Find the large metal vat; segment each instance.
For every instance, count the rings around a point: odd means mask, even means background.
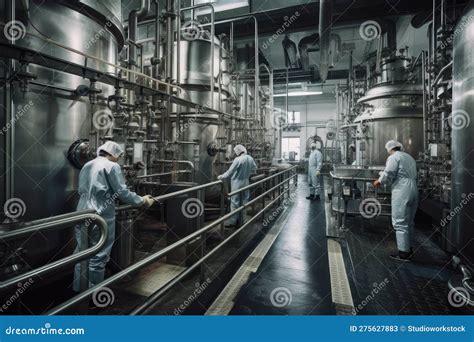
[[[211,51],[212,42],[208,34],[201,34],[197,37],[186,37],[182,35],[179,45],[179,62],[177,63],[178,52],[177,48],[178,44],[175,40],[172,56],[172,79],[177,81],[182,90],[176,94],[199,105],[194,107],[172,105],[170,110],[171,140],[180,142],[178,157],[195,163],[195,182],[201,184],[206,183],[215,179],[214,163],[216,159],[216,151],[212,152],[212,147],[220,146],[219,139],[225,136],[218,136],[219,126],[219,116],[205,111],[200,106],[208,107],[228,113],[232,113],[231,97],[236,96],[231,77],[231,63],[228,52],[218,38],[214,37],[213,57]],[[143,59],[145,72],[151,75],[153,69],[151,62],[154,56],[155,47],[153,41],[154,21],[144,21],[139,24],[139,43],[143,45]],[[161,60],[158,70],[162,78],[166,75],[167,57],[164,44],[159,47]],[[213,98],[211,100],[211,64],[214,68],[213,73],[214,81]],[[180,121],[180,127],[176,127],[176,121],[177,113],[179,113]]]
[[[474,35],[474,21],[470,19],[474,16],[474,0],[470,2],[463,17],[459,22],[454,41],[453,82],[453,107],[451,124],[452,130],[452,178],[451,212],[451,224],[449,232],[449,241],[454,244],[461,257],[473,267],[474,263],[474,231],[473,227],[474,213],[474,156],[472,151],[474,144],[474,97],[472,92],[474,88],[474,47],[473,43]]]
[[[2,102],[11,101],[11,116],[20,116],[11,129],[12,143],[6,143],[7,153],[12,159],[13,168],[0,172],[13,187],[4,199],[19,198],[25,203],[26,211],[22,218],[28,220],[55,215],[75,209],[74,195],[77,188],[78,170],[69,164],[65,156],[70,145],[77,139],[88,138],[91,128],[91,108],[88,97],[82,97],[73,92],[31,83],[23,91],[17,82],[13,82],[11,96],[0,89]],[[63,45],[105,60],[111,63],[117,63],[116,58],[125,38],[121,34],[121,10],[116,1],[69,1],[33,0],[30,4],[29,20],[17,9],[17,20],[21,20],[27,32],[40,36],[45,36]],[[90,86],[88,80],[62,72],[55,71],[30,64],[27,71],[37,78],[33,82],[74,90],[80,85]],[[85,64],[84,57],[48,43],[41,39],[26,34],[23,38],[17,39],[16,44],[69,61],[80,64]],[[113,87],[98,85],[104,97],[114,93]],[[89,59],[86,66],[107,70],[106,66]],[[108,67],[110,73],[116,72],[112,67]],[[7,123],[12,118],[4,117]],[[94,110],[102,108],[97,105]],[[0,39],[5,39],[2,34]]]
[[[385,147],[386,142],[393,139],[400,141],[404,146],[405,151],[416,159],[423,150],[423,124],[422,89],[421,84],[408,81],[408,71],[403,59],[394,58],[384,61],[381,66],[381,73],[377,78],[377,84],[367,91],[366,95],[358,100],[358,104],[362,107],[362,113],[353,121],[358,124],[357,133],[356,156],[358,165],[369,166],[384,166],[388,156]]]

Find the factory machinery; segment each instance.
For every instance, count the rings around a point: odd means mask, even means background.
[[[445,0],[433,2],[432,17],[415,16],[412,21],[413,27],[418,28],[428,23],[429,49],[416,56],[410,56],[408,46],[398,50],[390,22],[379,22],[374,29],[379,30],[376,40],[376,51],[367,55],[363,64],[353,65],[351,56],[347,83],[336,87],[337,114],[336,121],[336,143],[342,154],[343,165],[335,165],[331,174],[333,183],[328,192],[340,229],[348,229],[345,220],[346,215],[360,215],[368,219],[390,215],[390,188],[374,189],[372,183],[384,168],[387,155],[384,144],[389,140],[396,139],[404,144],[404,150],[418,161],[419,211],[424,212],[431,221],[432,235],[444,250],[451,254],[454,268],[459,271],[459,277],[454,277],[449,284],[449,288],[457,288],[460,296],[466,297],[466,302],[473,306],[474,291],[472,285],[471,274],[474,269],[473,223],[474,205],[471,201],[474,194],[472,146],[474,137],[472,125],[474,97],[472,93],[474,77],[472,39],[474,28],[474,1],[470,1],[465,9],[448,8]],[[449,22],[448,17],[457,19]]]
[[[280,170],[272,165],[273,157],[279,157],[277,138],[271,120],[273,113],[272,70],[259,62],[257,19],[251,16],[215,22],[213,4],[185,5],[178,1],[142,1],[139,8],[122,9],[119,1],[78,0],[74,1],[23,1],[7,0],[0,5],[3,14],[0,41],[1,99],[2,145],[0,167],[3,210],[1,240],[0,290],[7,291],[27,278],[48,285],[64,269],[72,270],[72,265],[78,261],[85,262],[104,245],[106,230],[104,221],[93,212],[76,213],[78,173],[83,165],[96,156],[96,148],[109,139],[122,144],[125,153],[121,166],[129,186],[141,195],[150,194],[156,197],[158,204],[144,214],[141,209],[124,206],[117,208],[117,238],[112,255],[115,272],[126,271],[133,265],[139,267],[166,256],[169,263],[190,265],[197,240],[205,243],[207,233],[215,228],[224,235],[225,206],[229,197],[224,183],[214,179],[228,168],[233,158],[233,145],[242,143],[258,163],[258,176],[250,186],[256,199],[250,205],[262,204],[262,210],[285,197],[295,173],[294,169]],[[137,223],[152,230],[173,229],[173,234],[166,234],[167,250],[137,266],[134,250]],[[252,61],[237,61],[234,53],[233,22],[238,20],[254,21],[255,37]],[[70,256],[75,246],[73,229],[63,229],[92,219],[102,231],[102,238],[96,246],[81,245],[80,252]],[[221,23],[230,24],[230,32],[216,36],[215,29]],[[184,204],[189,199],[196,200],[188,215],[180,215]],[[202,8],[208,11],[205,22],[198,22],[196,12]],[[261,72],[269,74],[267,85],[259,83]],[[210,226],[204,223],[221,217]],[[269,205],[264,201],[273,195]]]

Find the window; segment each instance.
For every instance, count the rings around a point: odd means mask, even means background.
[[[300,112],[296,111],[289,111],[288,114],[288,124],[297,124],[301,123],[300,118]]]
[[[288,161],[299,161],[300,159],[300,138],[298,137],[294,137],[292,138],[283,138],[282,141],[282,158]]]

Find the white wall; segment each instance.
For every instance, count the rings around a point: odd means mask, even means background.
[[[301,144],[300,142],[301,153],[304,154],[306,147],[306,140],[316,132],[316,125],[325,125],[330,119],[334,120],[335,118],[336,109],[335,98],[333,94],[329,93],[329,94],[310,96],[289,97],[289,111],[299,111],[301,114],[301,122],[302,128],[300,132],[296,131],[283,131],[283,138],[290,137],[300,137]],[[280,97],[275,99],[275,107],[285,109],[285,99]],[[317,128],[317,133],[323,140],[325,143],[327,130],[324,128]],[[300,158],[304,157],[302,154]]]

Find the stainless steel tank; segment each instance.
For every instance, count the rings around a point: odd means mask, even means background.
[[[73,197],[77,188],[78,170],[71,166],[65,156],[70,145],[77,139],[88,138],[91,128],[91,110],[88,98],[69,92],[32,84],[23,92],[15,81],[11,98],[12,108],[11,115],[21,114],[12,129],[14,136],[11,153],[14,166],[9,176],[14,178],[12,192],[7,196],[21,199],[26,204],[26,212],[23,218],[29,220],[75,210],[75,201]],[[62,2],[47,0],[31,0],[30,5],[29,21],[17,11],[17,17],[22,20],[27,32],[47,37],[63,45],[105,60],[111,63],[117,63],[116,57],[124,41],[121,25],[121,8],[116,1],[87,1]],[[30,64],[27,71],[36,77],[35,82],[57,86],[69,89],[75,89],[80,85],[89,86],[89,81],[80,77],[68,74],[67,69],[61,72]],[[17,40],[16,44],[68,61],[80,64],[86,63],[84,57],[48,43],[41,39],[26,34],[23,38]],[[88,59],[87,66],[115,72],[112,68]],[[104,97],[114,93],[113,87],[98,85]]]
[[[388,155],[385,149],[386,142],[393,139],[400,141],[404,146],[405,151],[416,159],[423,150],[423,122],[422,89],[421,84],[408,81],[408,71],[406,61],[402,58],[395,57],[384,60],[381,66],[381,72],[377,79],[376,84],[357,102],[361,107],[361,114],[353,121],[358,124],[357,133],[356,153],[358,165],[373,166],[381,166],[385,164]]]
[[[195,182],[202,184],[213,180],[215,153],[209,153],[209,147],[219,145],[218,136],[219,116],[205,111],[202,106],[208,107],[231,114],[231,103],[230,98],[234,92],[230,74],[231,70],[231,64],[227,50],[223,48],[219,39],[215,36],[213,56],[211,56],[211,40],[207,34],[201,34],[198,38],[181,37],[180,44],[180,54],[179,63],[177,63],[177,44],[175,40],[172,63],[173,67],[172,80],[177,80],[183,90],[176,95],[199,105],[194,107],[171,105],[170,117],[172,130],[170,139],[185,142],[196,142],[196,145],[188,144],[181,144],[179,150],[179,159],[186,159],[195,163]],[[154,54],[153,33],[154,22],[150,21],[140,22],[139,43],[143,44],[143,59],[145,72],[151,75],[152,71],[151,60]],[[162,58],[159,68],[159,75],[165,75],[166,57],[163,44],[160,48],[160,54]],[[214,90],[210,89],[211,73],[211,64],[214,64]],[[181,127],[176,127],[176,115],[179,110]],[[213,90],[214,95],[212,101],[211,94]]]
[[[180,40],[180,60],[179,65],[174,63],[173,79],[178,79],[177,66],[180,70],[179,79],[180,86],[184,89],[181,97],[203,106],[229,113],[231,112],[231,105],[229,100],[232,93],[232,86],[230,78],[230,65],[227,51],[221,48],[218,38],[214,39],[214,56],[211,56],[211,40],[199,38],[194,40]],[[180,145],[180,156],[187,160],[196,161],[195,181],[200,184],[209,182],[214,179],[214,168],[215,154],[209,151],[210,147],[218,143],[218,136],[219,116],[205,111],[201,108],[178,106],[174,105],[172,109],[173,129],[173,136],[178,138],[176,140],[188,142],[197,142],[197,145],[186,144]],[[210,84],[211,78],[211,63],[214,64],[214,98],[212,101]],[[176,128],[176,115],[179,109],[181,127]],[[176,48],[177,44],[175,44],[174,56],[176,56]]]
[[[473,46],[474,32],[474,1],[471,0],[468,5],[464,14],[455,31],[454,48],[453,75],[453,106],[451,126],[452,146],[452,170],[451,223],[449,231],[449,241],[455,245],[457,250],[466,262],[470,262],[470,267],[474,266],[474,232],[473,228],[474,212],[474,158],[472,151],[474,144],[474,97],[472,93],[474,86],[474,50]]]

